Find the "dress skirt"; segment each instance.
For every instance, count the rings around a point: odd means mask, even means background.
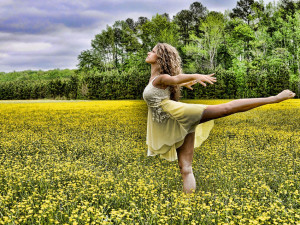
[[[148,151],[147,156],[151,156],[160,155],[160,157],[165,159],[171,161],[177,160],[177,155],[176,148],[180,147],[183,144],[185,136],[189,133],[195,132],[194,147],[198,147],[208,138],[209,134],[212,129],[214,125],[214,120],[212,120],[199,124],[204,110],[206,109],[208,105],[184,103],[175,101],[168,99],[162,100],[160,105],[163,111],[167,113],[170,116],[162,122],[158,122],[152,118],[153,115],[150,108],[148,109],[147,128],[147,138],[146,143],[148,146]]]

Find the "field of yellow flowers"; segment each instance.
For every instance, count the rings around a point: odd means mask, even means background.
[[[244,112],[217,119],[208,139],[200,147],[195,149],[193,168],[197,184],[197,191],[189,196],[182,193],[182,181],[177,161],[169,162],[158,157],[147,157],[146,134],[147,105],[143,100],[95,101],[0,101],[0,224],[228,224],[300,224],[300,100],[292,99],[280,103],[267,105]],[[220,104],[230,100],[182,100],[187,103]]]

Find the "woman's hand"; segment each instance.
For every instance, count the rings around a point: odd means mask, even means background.
[[[180,86],[183,86],[191,90],[194,90],[192,89],[194,88],[190,87],[198,82],[196,80],[192,80],[194,81],[190,81],[185,83],[180,84]]]
[[[208,86],[204,83],[204,81],[209,83],[212,84],[214,84],[212,83],[217,81],[218,80],[214,77],[212,76],[215,75],[214,73],[209,75],[196,74],[196,81],[204,86]]]

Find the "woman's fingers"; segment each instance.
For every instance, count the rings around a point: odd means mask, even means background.
[[[211,77],[216,74],[214,73],[209,75],[208,75],[210,79],[213,79],[211,80],[216,81],[217,80],[216,77]]]
[[[217,81],[216,77],[211,77],[216,74],[214,72],[213,74],[205,75],[201,75],[201,78],[199,79],[203,79],[196,82],[198,82],[204,86],[208,86],[203,82],[207,82],[211,84],[215,84],[214,83],[212,83]]]
[[[207,77],[204,77],[206,82],[207,81],[208,83],[213,84],[213,82],[212,81],[215,81]],[[211,80],[212,80],[212,81]]]
[[[209,80],[207,81],[211,84],[212,84],[214,83]]]
[[[210,80],[214,82],[216,82],[218,80],[214,77],[209,77]]]
[[[200,82],[203,86],[207,86],[204,82],[200,81]]]
[[[205,81],[211,84],[215,84],[211,81],[212,80],[206,79],[203,81],[199,81],[199,83],[200,83],[204,86],[208,86],[203,82]],[[214,82],[215,82],[215,81],[214,80]]]

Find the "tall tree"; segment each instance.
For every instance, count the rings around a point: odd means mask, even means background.
[[[139,17],[138,20],[135,25],[137,26],[135,27],[141,26],[147,22],[148,21],[150,20],[146,17]]]
[[[258,29],[260,21],[264,18],[264,12],[265,8],[263,2],[254,2],[251,6],[253,13],[250,15],[249,16],[251,21],[253,21],[253,22],[252,26],[255,31]]]
[[[200,28],[204,33],[204,45],[207,52],[209,56],[210,66],[211,70],[215,68],[215,58],[217,54],[217,50],[219,46],[222,41],[224,36],[223,31],[224,33],[224,27],[225,27],[223,14],[218,12],[213,11],[208,14],[208,15],[201,25]]]
[[[189,38],[193,27],[192,25],[193,19],[193,15],[191,11],[189,10],[182,10],[173,17],[174,21],[179,27],[179,32],[184,45],[186,45],[190,40]]]
[[[168,13],[164,13],[162,14],[161,15],[161,16],[166,18],[169,23],[171,20]]]
[[[90,50],[86,50],[82,51],[78,57],[78,59],[79,63],[77,64],[79,72],[82,71],[83,71],[86,73],[90,71],[98,71],[104,69],[104,63],[96,52],[95,50],[91,49]]]
[[[233,12],[230,14],[231,18],[233,18],[238,17],[242,19],[249,25],[251,19],[250,15],[252,15],[254,13],[251,7],[254,3],[254,0],[241,0],[237,2],[237,4],[236,8],[233,8]]]
[[[196,36],[198,36],[199,38],[200,32],[199,27],[202,19],[203,20],[206,17],[208,12],[207,8],[202,5],[203,4],[199,2],[195,2],[191,4],[189,9],[190,9],[192,16],[193,29],[195,32]]]
[[[184,47],[184,52],[189,56],[191,56],[194,61],[192,64],[196,63],[197,64],[191,67],[203,71],[203,70],[207,71],[208,70],[214,70],[216,66],[216,62],[215,60],[217,55],[217,51],[220,44],[224,39],[224,27],[225,27],[223,14],[218,12],[212,11],[207,16],[202,22],[199,28],[203,33],[203,38],[200,38],[195,35],[191,35],[192,42]]]
[[[153,17],[151,21],[148,21],[141,26],[139,28],[139,33],[138,35],[140,39],[141,39],[145,50],[149,50],[155,46],[158,42],[166,42],[174,46],[178,46],[178,38],[179,40],[177,28],[174,22],[168,22],[168,19],[164,16],[157,14],[157,15]]]
[[[296,3],[292,0],[281,0],[279,4],[279,9],[281,13],[283,19],[286,20],[288,15],[294,17],[295,13],[297,11],[297,7],[299,11],[299,9],[298,7],[300,3],[298,2],[300,2],[299,0],[297,1],[298,3]]]
[[[135,31],[136,25],[133,19],[129,18],[127,18],[126,20],[126,24],[127,23],[129,28],[133,31]]]

